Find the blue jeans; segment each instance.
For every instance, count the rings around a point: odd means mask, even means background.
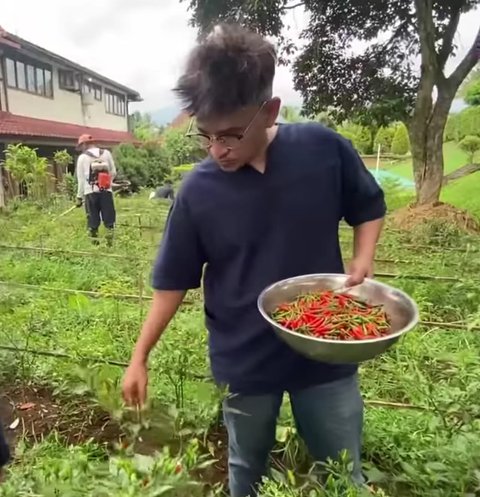
[[[353,471],[352,478],[359,483],[363,482],[361,470],[361,452],[363,417],[363,401],[359,390],[357,374],[332,382],[315,386],[290,394],[292,409],[298,432],[305,442],[311,454],[316,461],[324,461],[328,458],[337,459],[340,452],[347,449],[353,462]],[[266,473],[269,454],[275,443],[276,424],[283,398],[282,394],[252,396],[231,395],[224,402],[224,418],[228,433],[229,443],[229,483],[231,497],[250,497],[255,495],[255,488]]]

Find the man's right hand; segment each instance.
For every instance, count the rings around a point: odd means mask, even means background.
[[[146,365],[143,363],[139,363],[135,362],[130,364],[124,376],[122,389],[125,402],[130,406],[143,406],[146,400],[147,394],[148,374]]]
[[[77,208],[80,208],[83,204],[83,199],[81,197],[77,197],[76,199],[76,203],[75,204]]]

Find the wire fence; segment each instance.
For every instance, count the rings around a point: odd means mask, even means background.
[[[61,352],[9,346],[0,344],[0,350],[11,353],[22,354],[28,354],[38,356],[47,357],[60,360],[65,360],[73,363],[82,364],[86,362],[97,365],[109,365],[117,367],[126,368],[130,365],[127,362],[114,359],[81,355],[73,355]],[[364,402],[366,406],[381,408],[402,409],[435,412],[440,415],[444,415],[445,413],[431,406],[418,405],[407,403],[402,403],[383,400],[365,399]],[[186,378],[191,381],[198,381],[214,383],[214,378],[210,375],[201,375],[186,373]]]
[[[41,246],[39,247],[35,246],[0,244],[0,250],[10,251],[35,252],[44,255],[62,255],[74,257],[99,257],[99,252],[77,250],[61,249]],[[150,264],[154,262],[155,258],[153,257],[144,257],[122,254],[117,254],[103,251],[101,255],[104,258],[136,262],[136,263],[140,262]],[[393,264],[410,265],[414,263],[414,261],[406,259],[397,259],[377,257],[373,261],[382,264]],[[453,267],[461,267],[464,265],[456,261],[454,263],[446,261],[443,265]]]
[[[138,294],[129,294],[106,292],[99,292],[66,288],[52,287],[7,281],[0,280],[0,286],[26,289],[36,292],[40,291],[49,292],[62,293],[70,295],[76,295],[76,294],[99,299],[104,298],[119,300],[142,302],[149,302],[153,300],[152,295],[145,295],[141,286]],[[462,321],[448,322],[421,320],[418,324],[422,327],[430,329],[462,330],[473,331],[480,331],[480,326],[476,326]],[[202,301],[185,299],[182,304],[185,306],[193,305]]]

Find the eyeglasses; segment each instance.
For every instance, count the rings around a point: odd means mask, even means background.
[[[265,100],[261,105],[255,114],[245,128],[242,133],[236,134],[206,135],[208,134],[191,131],[194,123],[194,119],[191,120],[186,136],[190,138],[194,138],[198,139],[201,147],[207,150],[211,148],[214,142],[217,142],[230,151],[230,150],[234,149],[240,145],[242,141],[249,131],[267,102]]]

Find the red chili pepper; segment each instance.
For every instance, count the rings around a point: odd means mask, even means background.
[[[387,334],[390,328],[388,317],[381,306],[373,306],[357,300],[350,295],[342,294],[335,294],[329,290],[321,292],[313,292],[302,295],[290,303],[280,304],[272,316],[279,324],[293,331],[318,337],[339,340],[360,340],[378,337]]]

